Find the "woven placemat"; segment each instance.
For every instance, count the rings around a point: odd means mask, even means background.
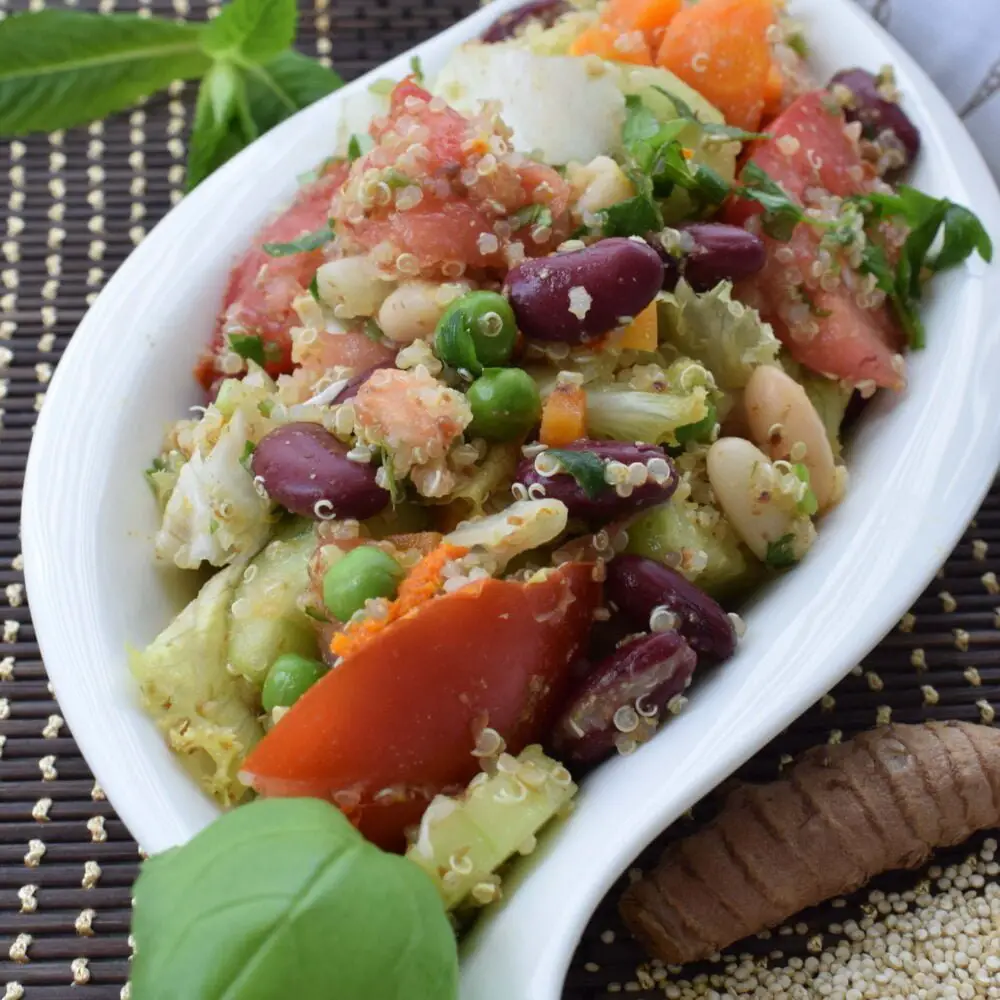
[[[131,888],[139,861],[139,850],[96,784],[61,717],[44,672],[24,592],[18,525],[23,473],[34,422],[59,355],[96,292],[156,221],[182,196],[184,141],[193,106],[194,87],[178,85],[137,111],[84,128],[0,147],[0,194],[6,211],[0,253],[0,584],[3,588],[0,677],[0,988],[4,1000],[116,1000],[127,995]],[[743,769],[742,778],[769,779],[799,750],[886,721],[953,718],[992,722],[1000,695],[1000,492],[995,490],[941,573],[904,621],[842,684]],[[475,3],[337,2],[302,4],[299,46],[308,54],[330,60],[349,79],[444,28],[471,10]],[[618,886],[593,917],[576,954],[563,995],[582,1000],[623,992],[642,997],[670,995],[670,971],[647,964],[614,915]],[[188,1],[126,2],[83,0],[70,6],[203,18],[208,5]],[[785,956],[815,952],[817,930],[828,927],[831,913],[821,909],[777,935]],[[838,922],[865,917],[864,896],[837,905]],[[724,966],[699,969],[723,993]],[[737,948],[775,957],[775,941]],[[0,1],[0,12],[27,8],[29,3]],[[694,820],[684,820],[664,837],[687,831]],[[663,840],[636,863],[649,863],[662,847]]]

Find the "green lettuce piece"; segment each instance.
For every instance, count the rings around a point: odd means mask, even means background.
[[[695,386],[688,392],[643,392],[613,389],[587,392],[587,427],[590,434],[597,437],[628,441],[641,441],[652,444],[678,444],[676,429],[701,422],[709,413],[709,398],[707,390],[701,386]]]
[[[728,595],[748,589],[760,577],[760,565],[740,540],[726,519],[712,507],[674,498],[669,502],[641,514],[628,529],[629,540],[628,551],[672,566],[706,592],[716,597]],[[702,568],[699,553],[704,553],[706,560]],[[715,522],[708,527],[706,520]]]
[[[173,749],[207,792],[223,805],[233,805],[246,797],[248,790],[236,776],[247,753],[264,735],[257,717],[258,708],[256,691],[227,669],[227,651],[231,604],[244,569],[240,566],[229,566],[208,580],[196,597],[144,651],[130,653],[130,668],[139,685],[141,701]]]
[[[709,292],[698,295],[683,279],[673,293],[662,293],[658,307],[661,339],[671,344],[683,354],[700,361],[711,371],[718,386],[724,390],[744,388],[754,368],[761,365],[776,364],[780,345],[770,325],[762,321],[756,310],[732,299],[732,282],[722,282]]]

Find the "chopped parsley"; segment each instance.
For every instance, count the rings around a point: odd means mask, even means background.
[[[925,346],[925,331],[919,310],[925,276],[957,266],[975,252],[987,262],[992,261],[993,249],[992,242],[981,222],[971,211],[946,199],[937,199],[906,185],[900,185],[895,194],[873,192],[851,200],[861,208],[868,224],[889,218],[902,218],[910,229],[894,271],[882,247],[870,242],[863,252],[862,271],[875,276],[878,288],[886,293],[906,333],[910,347],[916,349]],[[935,255],[932,251],[938,244],[940,248]]]
[[[240,461],[243,466],[249,470],[249,464],[255,449],[255,445],[251,440],[246,440]]]
[[[317,302],[322,302],[318,284],[318,269],[309,283],[308,289],[310,296]]]
[[[544,453],[556,460],[564,473],[571,475],[590,499],[594,499],[608,487],[605,477],[605,463],[595,452],[550,449]]]
[[[806,484],[806,489],[802,497],[797,504],[797,508],[798,512],[807,516],[814,516],[818,511],[818,502],[814,492],[809,485],[810,483],[810,475],[808,469],[802,462],[793,464],[792,468],[793,472],[800,481]]]
[[[535,203],[524,207],[513,213],[509,219],[513,231],[530,226],[552,227],[553,219],[551,210],[548,206]]]
[[[770,237],[786,243],[791,237],[794,230],[799,223],[810,221],[801,206],[757,164],[751,161],[744,167],[741,177],[743,183],[737,192],[740,196],[757,202],[764,210],[761,219],[763,229]]]
[[[793,551],[794,535],[789,533],[772,542],[768,543],[764,560],[767,565],[777,569],[786,568],[793,565],[798,561]]]
[[[419,56],[415,55],[411,57],[409,65],[411,70],[411,74],[415,79],[417,83],[424,83],[424,73],[421,60]]]
[[[397,479],[393,465],[392,456],[386,448],[382,447],[380,450],[381,458],[381,466],[384,471],[391,503],[394,507],[405,499],[404,491]]]
[[[360,140],[357,134],[352,134],[349,140],[347,148],[347,157],[352,162],[358,159],[363,155],[362,152]]]
[[[333,225],[328,221],[323,227],[305,234],[289,242],[269,242],[263,244],[263,249],[269,256],[276,257],[292,256],[299,253],[312,251],[322,247],[334,238]]]
[[[228,335],[228,342],[231,350],[245,360],[253,361],[263,367],[269,358],[273,359],[275,350],[280,352],[280,348],[273,344],[265,344],[262,338],[258,335],[233,333]]]

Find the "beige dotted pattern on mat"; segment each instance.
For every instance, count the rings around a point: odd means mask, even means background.
[[[34,419],[61,352],[80,317],[122,260],[170,206],[183,198],[185,138],[195,87],[176,82],[168,93],[127,114],[74,131],[10,142],[0,149],[0,187],[6,210],[0,245],[0,622],[0,886],[0,958],[2,1000],[62,997],[84,1000],[128,999],[130,885],[141,857],[73,744],[46,679],[30,622],[16,529],[20,482]],[[692,972],[646,962],[613,913],[618,889],[600,907],[584,936],[568,977],[565,997],[586,1000],[622,993],[638,997],[835,997],[841,1000],[912,995],[1000,998],[1000,915],[994,842],[989,837],[939,867],[831,904]],[[1000,697],[1000,493],[994,493],[937,579],[871,657],[741,772],[744,779],[769,779],[809,745],[839,742],[861,728],[893,721],[954,717],[993,724]],[[316,1],[301,5],[304,49],[349,77],[443,27],[476,5],[471,0],[451,6],[402,5],[391,15],[386,3]],[[184,17],[212,15],[219,7],[189,0],[79,1],[70,6]],[[0,19],[10,9],[40,9],[44,3],[0,0]],[[704,808],[678,822],[668,836],[690,832]],[[652,849],[621,880],[635,879],[656,855]],[[974,909],[951,934],[949,920],[964,906]],[[940,985],[954,970],[966,970],[957,984]]]

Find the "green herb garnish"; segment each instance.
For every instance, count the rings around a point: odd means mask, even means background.
[[[818,510],[818,501],[810,485],[810,475],[807,467],[802,462],[793,464],[792,470],[796,477],[802,482],[806,484],[806,489],[802,497],[797,504],[798,512],[807,516],[814,516]]]
[[[291,49],[297,29],[296,0],[232,0],[212,22],[183,25],[166,18],[56,10],[13,14],[0,23],[0,137],[70,128],[121,111],[168,87],[174,80],[201,80],[189,149],[187,186],[192,188],[257,137],[291,115],[342,85],[339,75]]]
[[[781,241],[788,241],[799,223],[809,221],[801,205],[797,202],[757,164],[751,161],[747,163],[742,172],[741,178],[743,183],[737,192],[740,196],[757,202],[764,210],[760,220],[765,231],[769,236]]]
[[[263,250],[271,257],[283,257],[319,249],[332,239],[334,235],[332,224],[328,223],[316,230],[305,234],[289,242],[269,242],[263,244]]]
[[[409,65],[410,65],[411,75],[415,78],[416,82],[422,84],[424,81],[424,73],[421,60],[419,56],[415,55],[411,57]]]
[[[794,535],[789,533],[772,542],[768,542],[764,561],[769,566],[780,569],[793,565],[798,561],[793,551]]]
[[[380,448],[381,462],[381,468],[384,470],[386,482],[390,496],[390,501],[393,507],[402,502],[405,498],[405,492],[399,483],[394,470],[392,455],[385,447]]]
[[[265,363],[265,348],[262,338],[258,335],[232,333],[228,337],[228,342],[231,350],[245,360],[253,361],[262,367]]]
[[[608,487],[605,477],[605,463],[595,452],[549,449],[544,453],[557,461],[562,471],[572,476],[590,499],[594,499]]]
[[[553,219],[551,210],[548,206],[535,203],[524,207],[514,213],[508,218],[513,232],[529,226],[539,226],[548,227],[552,225]]]
[[[347,153],[348,159],[352,162],[358,159],[363,155],[359,138],[356,134],[352,134],[348,142]]]

